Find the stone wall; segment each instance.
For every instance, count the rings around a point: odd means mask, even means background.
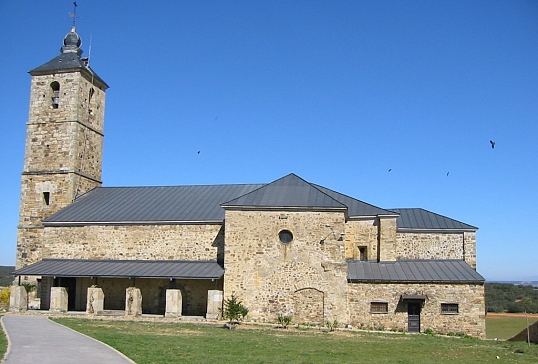
[[[345,233],[345,245],[346,249],[345,254],[345,258],[351,260],[360,260],[360,252],[359,247],[366,247],[366,255],[365,260],[377,260],[378,252],[378,224],[375,219],[368,219],[366,220],[354,220],[346,222]]]
[[[407,302],[401,300],[402,294],[427,296],[421,311],[421,332],[429,329],[437,333],[462,333],[473,336],[485,338],[485,294],[483,285],[471,284],[425,284],[421,283],[413,284],[369,283],[349,283],[349,301],[350,323],[357,328],[407,331]],[[388,313],[370,313],[370,302],[388,302]],[[441,314],[441,303],[457,303],[460,311],[456,314]]]
[[[397,242],[395,252],[396,259],[463,259],[472,267],[476,269],[476,234],[472,232],[446,233],[432,232],[422,232],[418,233],[408,232],[399,232],[396,234]]]
[[[184,260],[223,260],[224,238],[223,227],[219,225],[88,225],[90,226],[67,227],[45,227],[44,258],[90,259]]]
[[[101,184],[105,91],[94,85],[79,72],[32,76],[30,99],[29,116],[27,125],[25,155],[22,177],[16,266],[19,268],[38,261],[42,256],[40,250],[43,243],[38,239],[42,234],[42,220],[70,204],[74,198]],[[53,103],[54,92],[51,86],[54,82],[59,84],[58,103]]]
[[[291,315],[298,310],[306,315],[307,309],[301,299],[306,296],[310,300],[309,307],[313,310],[301,319],[308,320],[323,321],[336,319],[340,321],[347,317],[347,266],[345,262],[345,242],[340,237],[340,232],[345,232],[344,213],[322,212],[281,212],[259,211],[235,211],[227,210],[226,214],[225,249],[225,264],[226,270],[224,286],[227,299],[234,292],[249,310],[249,320],[275,322],[279,314]],[[293,235],[293,240],[287,244],[281,243],[278,233],[283,230],[289,230]]]

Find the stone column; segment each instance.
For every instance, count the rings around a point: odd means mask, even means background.
[[[217,290],[208,290],[208,299],[207,308],[206,319],[217,320],[220,318],[223,301],[223,291]]]
[[[52,287],[51,290],[50,302],[50,306],[49,311],[54,312],[59,312],[64,313],[68,311],[68,295],[67,291],[65,287]]]
[[[86,314],[97,314],[104,310],[104,294],[102,288],[92,287],[87,288],[87,297]]]
[[[182,315],[182,295],[180,290],[176,289],[166,289],[166,302],[165,317],[176,318],[180,318]]]
[[[129,287],[126,289],[126,293],[125,312],[126,316],[140,316],[142,313],[142,297],[140,289],[133,287]]]
[[[27,294],[26,290],[24,286],[11,286],[10,291],[10,297],[9,308],[10,312],[23,312],[27,311]]]

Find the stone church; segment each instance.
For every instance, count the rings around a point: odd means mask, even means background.
[[[133,301],[126,291],[137,289],[142,314],[163,315],[169,311],[170,292],[178,292],[180,305],[175,316],[200,316],[215,319],[224,300],[235,294],[249,310],[247,321],[275,323],[279,315],[292,316],[292,323],[323,325],[328,322],[359,328],[417,332],[425,331],[462,333],[479,337],[485,337],[484,278],[476,272],[476,227],[420,208],[381,208],[303,179],[292,173],[265,184],[195,185],[168,187],[103,187],[101,174],[105,97],[108,86],[90,67],[80,48],[81,41],[74,26],[64,39],[60,55],[31,71],[31,86],[24,166],[22,176],[15,281],[37,281],[40,310],[54,309],[54,293],[60,288],[66,295],[67,311],[86,311],[94,299],[91,289],[99,289],[102,312],[127,310]]]

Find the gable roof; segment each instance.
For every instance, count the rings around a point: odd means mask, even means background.
[[[71,204],[42,221],[44,226],[78,226],[96,224],[116,224],[120,225],[143,224],[193,224],[197,223],[222,224],[225,217],[225,209],[302,209],[340,211],[346,212],[348,218],[397,217],[398,231],[412,230],[417,231],[439,230],[448,231],[476,231],[477,228],[422,209],[383,209],[329,189],[320,185],[312,184],[292,173],[269,184],[245,184],[139,187],[98,187],[80,196]]]
[[[386,262],[348,261],[348,267],[347,280],[354,282],[424,282],[481,283],[486,280],[463,260],[399,260],[401,261]]]
[[[316,187],[296,175],[292,173],[273,182],[265,185],[251,192],[231,200],[221,205],[225,209],[234,207],[264,209],[264,208],[293,209],[340,209],[345,210],[347,206],[333,198]]]
[[[479,229],[473,226],[429,211],[421,208],[401,208],[397,209],[389,209],[399,214],[397,221],[397,227],[398,231],[406,231],[410,230],[417,231],[435,231],[439,230],[450,231],[475,231]]]
[[[324,193],[330,196],[336,200],[347,206],[348,210],[348,214],[350,218],[357,217],[363,217],[386,216],[398,216],[397,212],[392,211],[380,208],[337,192],[322,186],[314,185],[315,186]]]

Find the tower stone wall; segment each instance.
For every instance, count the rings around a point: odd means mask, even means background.
[[[73,202],[76,197],[92,189],[101,185],[104,112],[106,84],[87,67],[86,60],[80,58],[80,40],[74,29],[65,37],[61,55],[42,66],[30,72],[32,77],[24,163],[22,175],[16,263],[17,269],[42,259],[43,236],[43,220]]]

